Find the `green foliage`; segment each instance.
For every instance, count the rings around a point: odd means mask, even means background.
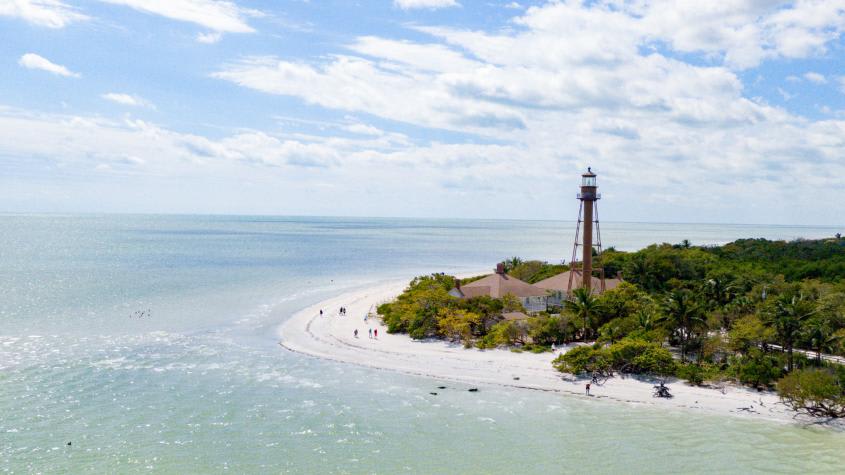
[[[499,346],[511,346],[519,344],[522,345],[526,343],[527,337],[527,330],[525,324],[515,321],[504,321],[494,324],[490,330],[476,345],[480,348],[495,348]]]
[[[552,363],[559,371],[574,374],[610,374],[611,370],[611,361],[609,352],[605,349],[597,349],[587,346],[578,346],[558,356]]]
[[[729,347],[736,352],[747,352],[753,348],[759,348],[763,343],[774,340],[775,334],[774,330],[770,327],[766,326],[760,318],[756,315],[748,315],[734,322],[733,326],[729,333]]]
[[[679,289],[668,293],[664,299],[664,310],[674,335],[680,343],[682,363],[686,362],[687,352],[691,340],[697,340],[707,328],[704,309],[697,295],[688,289]],[[696,341],[696,345],[700,345],[701,341]]]
[[[428,276],[423,276],[413,279],[406,290],[392,303],[379,305],[378,310],[390,333],[407,332],[412,338],[419,339],[434,336],[438,332],[437,315],[440,309],[454,304],[456,300],[447,293],[454,285],[454,277],[441,274],[433,274]]]
[[[481,315],[458,308],[443,307],[438,311],[437,318],[438,329],[440,334],[454,341],[460,341],[468,344],[473,338],[474,332],[477,332],[481,323]]]
[[[681,379],[686,380],[689,384],[698,386],[704,383],[706,373],[704,368],[702,366],[693,364],[687,364],[685,365],[679,365],[676,369],[676,376]]]
[[[525,313],[526,311],[520,300],[512,294],[508,293],[501,298],[502,303],[504,312],[520,312]]]
[[[635,374],[645,374],[668,375],[674,373],[675,363],[669,351],[652,342],[626,339],[605,348],[600,345],[576,347],[557,357],[553,363],[559,371],[577,374],[591,373],[610,374],[613,370]]]
[[[783,365],[781,360],[773,354],[765,353],[758,349],[753,349],[744,355],[733,359],[731,366],[738,380],[744,384],[748,384],[756,388],[767,387],[783,375]]]
[[[814,416],[839,418],[845,416],[845,383],[842,376],[829,369],[809,369],[794,371],[777,382],[777,389],[782,401],[788,406],[799,412],[804,412]]]
[[[585,341],[597,326],[597,317],[601,310],[601,305],[598,299],[585,288],[577,288],[572,293],[572,299],[565,301],[565,309],[576,319],[576,324],[582,327],[582,336]]]
[[[557,315],[557,316],[540,315],[527,320],[528,330],[528,335],[533,343],[539,345],[549,346],[553,344],[565,343],[570,341],[574,338],[575,329],[570,317]]]
[[[645,374],[668,375],[674,373],[675,363],[670,352],[659,345],[648,341],[631,339],[625,339],[608,347],[613,368],[622,372],[637,374]]]
[[[708,252],[726,261],[738,263],[750,263],[759,268],[765,269],[771,273],[783,274],[788,281],[796,281],[808,279],[819,279],[830,282],[841,280],[845,275],[845,240],[797,240],[789,242],[783,241],[771,241],[763,239],[742,239],[726,245],[707,249]]]
[[[534,260],[520,262],[513,267],[508,269],[508,274],[519,279],[532,284],[566,271],[569,267],[562,264],[550,264],[547,262]]]
[[[775,332],[779,342],[787,350],[787,370],[791,371],[793,367],[793,350],[795,342],[800,336],[803,323],[817,312],[816,302],[800,294],[794,295],[781,295],[767,311],[768,322]]]

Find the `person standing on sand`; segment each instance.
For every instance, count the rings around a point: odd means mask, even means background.
[[[356,328],[354,331],[354,337],[357,338],[358,338],[358,331]]]
[[[323,311],[324,310],[320,309],[319,314],[321,316],[323,315]]]
[[[586,385],[586,395],[589,396],[590,396],[590,391],[591,385],[592,384],[588,383]]]
[[[370,328],[369,331],[369,337],[371,340],[373,336],[372,335],[373,331],[372,333],[372,328]]]
[[[374,331],[374,338],[377,339],[378,337],[378,331],[376,328]]]

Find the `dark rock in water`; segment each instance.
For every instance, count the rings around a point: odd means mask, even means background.
[[[439,394],[436,392],[431,392],[428,394],[432,395],[436,395],[435,396]]]
[[[67,445],[67,446],[71,446],[72,444],[72,442],[68,442]]]
[[[437,388],[443,390],[441,389],[446,389],[446,386],[438,386]]]
[[[478,388],[471,388],[467,391],[472,392],[478,392]]]

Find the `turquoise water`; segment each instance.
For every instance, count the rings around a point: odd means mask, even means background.
[[[677,413],[573,399],[544,393],[486,387],[476,394],[453,382],[435,398],[427,394],[440,382],[318,360],[285,352],[275,343],[275,327],[296,310],[339,292],[424,272],[475,270],[512,255],[558,261],[570,257],[573,223],[496,221],[179,216],[0,216],[0,472],[104,473],[280,472],[289,473],[407,473],[744,472],[840,472],[845,461],[845,434],[755,421]],[[602,228],[604,244],[632,250],[656,241],[718,243],[741,237],[797,238],[829,236],[842,229],[814,227],[605,223]]]

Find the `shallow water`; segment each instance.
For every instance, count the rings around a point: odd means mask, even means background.
[[[455,383],[431,396],[437,381],[318,360],[280,350],[274,339],[276,326],[299,308],[346,290],[422,272],[478,270],[510,255],[559,260],[570,256],[573,223],[542,222],[238,217],[118,216],[0,216],[0,470],[8,472],[131,472],[182,473],[191,472],[410,473],[739,472],[838,472],[845,463],[845,434],[758,421],[655,410],[523,390],[484,387],[476,394]],[[795,238],[833,235],[835,228],[643,224],[603,224],[604,244],[632,250],[656,240],[718,243],[741,237]]]

